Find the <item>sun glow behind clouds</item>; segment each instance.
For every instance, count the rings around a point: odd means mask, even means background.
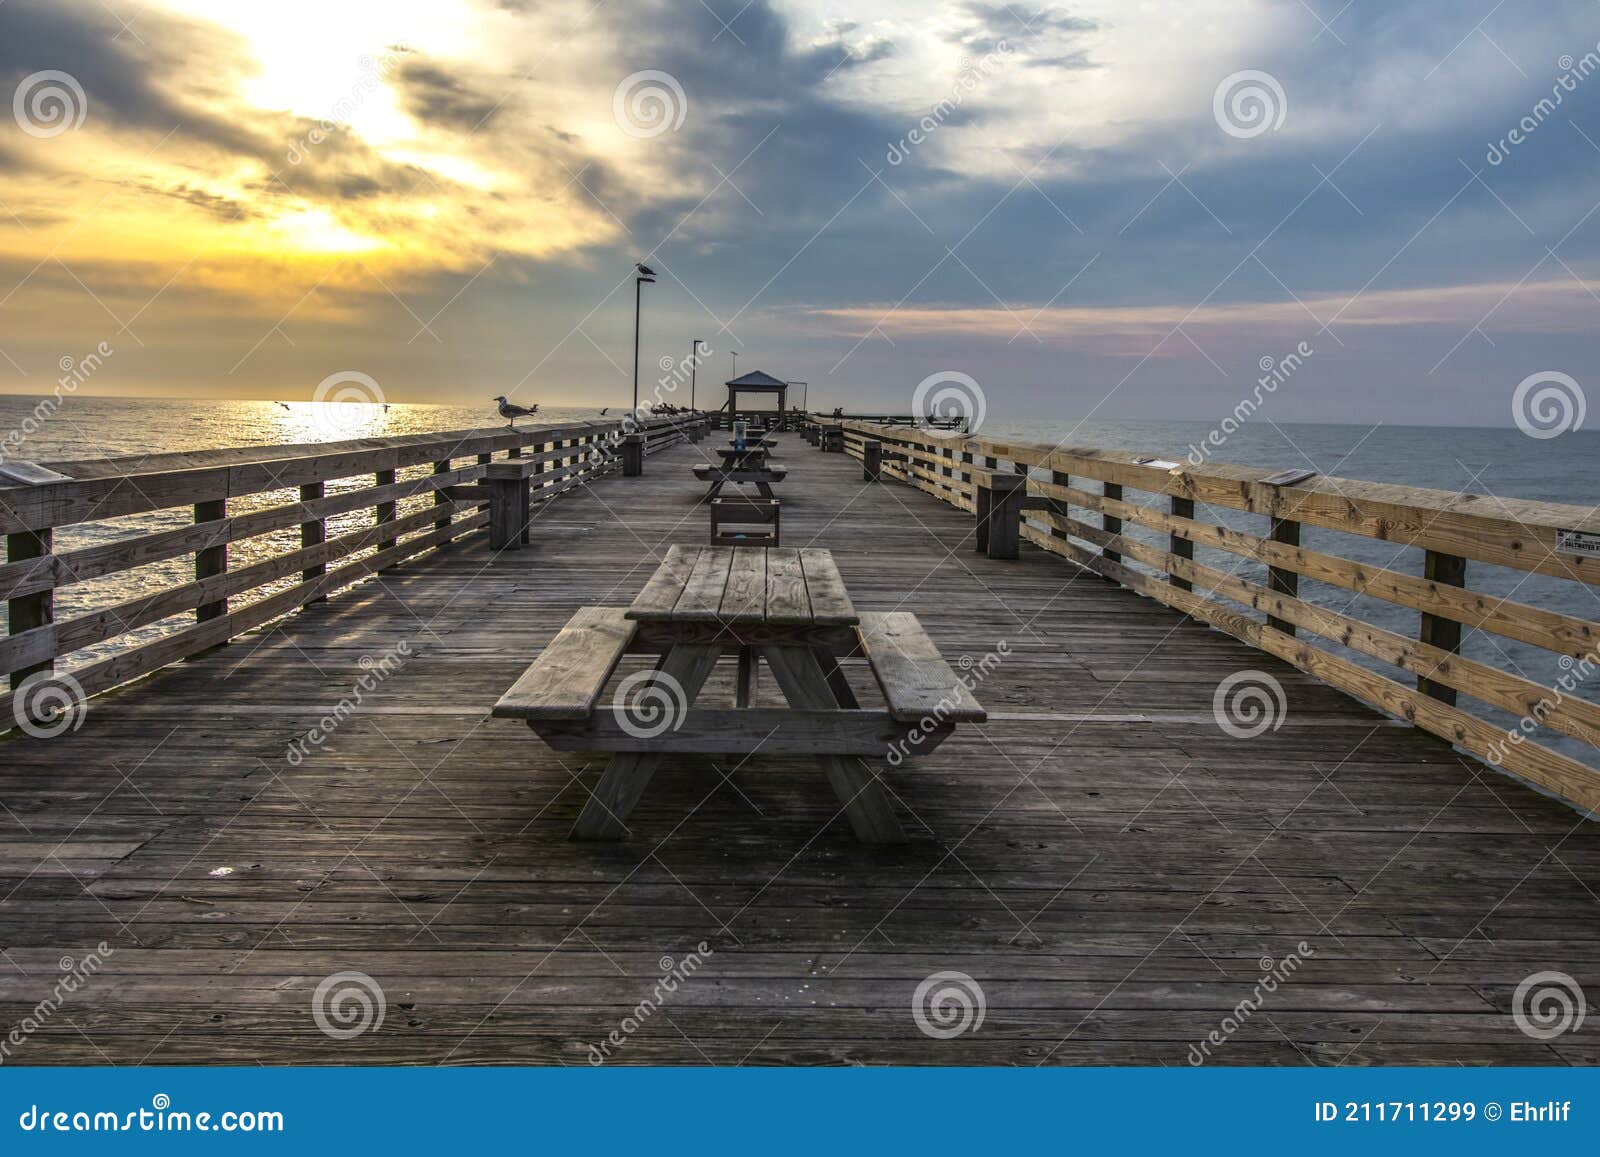
[[[449,0],[277,0],[268,3],[218,4],[211,0],[166,0],[169,9],[216,24],[240,36],[248,44],[258,70],[241,82],[240,95],[256,107],[318,120],[351,103],[357,104],[347,119],[351,128],[373,145],[409,136],[410,126],[388,90],[379,86],[355,101],[351,99],[362,79],[395,50],[414,46],[442,56],[468,56],[481,47],[473,6]]]
[[[311,208],[281,216],[268,222],[264,227],[270,242],[276,242],[278,246],[309,253],[356,253],[369,252],[383,247],[384,242],[345,227],[327,209]]]
[[[588,159],[587,140],[527,111],[555,106],[609,109],[609,73],[576,48],[553,54],[542,71],[530,67],[529,53],[544,53],[575,18],[580,0],[515,10],[486,0],[273,0],[260,3],[220,3],[215,0],[155,0],[135,18],[135,31],[106,50],[134,79],[115,112],[105,102],[117,89],[88,74],[89,114],[78,130],[49,140],[18,134],[15,148],[27,163],[12,169],[0,225],[0,258],[31,269],[56,256],[80,266],[114,254],[128,291],[190,286],[245,299],[263,314],[278,314],[295,302],[304,313],[338,314],[338,292],[427,288],[443,277],[475,273],[500,254],[541,257],[564,254],[614,238],[620,227],[571,181]],[[91,28],[106,19],[95,0],[63,0]]]

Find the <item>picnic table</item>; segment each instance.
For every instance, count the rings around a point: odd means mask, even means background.
[[[711,448],[721,459],[725,467],[756,465],[764,464],[771,444],[763,441],[755,441],[743,447],[727,446]]]
[[[910,612],[860,613],[854,608],[830,551],[820,550],[673,547],[629,608],[583,607],[492,709],[495,716],[521,719],[557,750],[612,751],[609,765],[574,826],[574,838],[615,840],[627,834],[625,821],[666,756],[677,753],[712,755],[806,755],[817,759],[857,837],[865,842],[902,842],[905,835],[876,772],[863,765],[862,757],[926,753],[945,740],[959,722],[982,722],[987,716]],[[696,702],[706,682],[725,654],[737,660],[733,705],[705,706]],[[882,694],[883,706],[862,707],[841,666],[841,659],[865,658]],[[754,706],[758,667],[764,660],[788,703],[784,708]],[[655,655],[657,665],[622,677],[608,705],[601,698],[625,653]]]
[[[783,465],[771,462],[767,456],[768,441],[760,440],[744,448],[728,447],[712,447],[721,459],[720,463],[697,463],[692,469],[697,478],[710,484],[706,497],[708,501],[715,499],[726,484],[755,485],[760,498],[773,499],[771,484],[782,481],[787,471]]]

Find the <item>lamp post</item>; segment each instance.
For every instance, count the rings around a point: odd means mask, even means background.
[[[636,263],[636,299],[633,377],[633,418],[636,423],[638,419],[638,378],[640,331],[640,315],[642,284],[655,282],[655,274],[651,268],[641,263]]]
[[[691,411],[695,410],[695,388],[698,353],[698,347],[704,342],[700,339],[693,339],[691,349]]]

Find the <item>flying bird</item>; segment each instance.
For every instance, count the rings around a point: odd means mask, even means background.
[[[511,403],[503,396],[496,396],[494,400],[498,403],[498,411],[500,416],[507,419],[510,427],[514,429],[514,425],[516,417],[529,417],[535,415],[540,407],[536,404],[531,407],[525,407]]]
[[[608,411],[609,407],[605,407],[607,408],[603,408],[598,412],[601,417],[605,416]]]
[[[289,405],[281,401],[277,401],[275,404],[281,407],[286,410],[290,410],[291,409]]]

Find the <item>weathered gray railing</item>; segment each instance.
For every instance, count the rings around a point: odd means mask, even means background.
[[[619,422],[468,430],[326,443],[210,450],[47,464],[51,481],[0,485],[0,532],[6,536],[7,559],[0,567],[0,599],[6,603],[8,633],[0,639],[0,672],[9,677],[9,691],[0,697],[0,732],[29,716],[31,700],[58,705],[112,687],[219,644],[340,588],[484,527],[489,522],[489,488],[476,486],[499,460],[527,465],[529,498],[537,503],[621,465],[627,435]],[[193,558],[193,579],[163,570],[157,589],[107,606],[57,620],[57,591],[187,556]],[[56,531],[127,516],[181,510],[186,524],[58,551]],[[194,623],[125,646],[58,676],[57,661],[192,611]],[[633,434],[648,455],[687,437],[703,416],[684,415],[643,422]],[[230,545],[251,556],[244,566],[230,566]]]
[[[1600,516],[1594,508],[1464,494],[1322,476],[1275,485],[1269,470],[1205,462],[1200,466],[1111,451],[1034,445],[872,424],[845,423],[846,451],[863,461],[865,475],[901,480],[975,514],[975,546],[996,557],[1015,557],[1019,538],[1218,628],[1328,683],[1591,810],[1600,810],[1600,771],[1529,738],[1548,729],[1600,749],[1600,706],[1579,693],[1585,679],[1600,672],[1600,623],[1511,599],[1520,582],[1503,597],[1467,589],[1468,560],[1594,587],[1600,584]],[[1550,685],[1460,654],[1463,627],[1522,642],[1559,657],[1563,675]],[[1300,597],[1300,577],[1421,613],[1418,638],[1407,637]],[[1300,546],[1302,524],[1422,550],[1419,573],[1408,573]],[[1266,565],[1265,585],[1193,561],[1196,544]],[[1197,509],[1220,508],[1263,517],[1263,533],[1251,533],[1197,516]],[[1409,675],[1411,686],[1308,641],[1307,634],[1329,641]],[[1458,693],[1521,718],[1509,729],[1457,706]],[[1128,525],[1160,533],[1162,547],[1131,536]]]

